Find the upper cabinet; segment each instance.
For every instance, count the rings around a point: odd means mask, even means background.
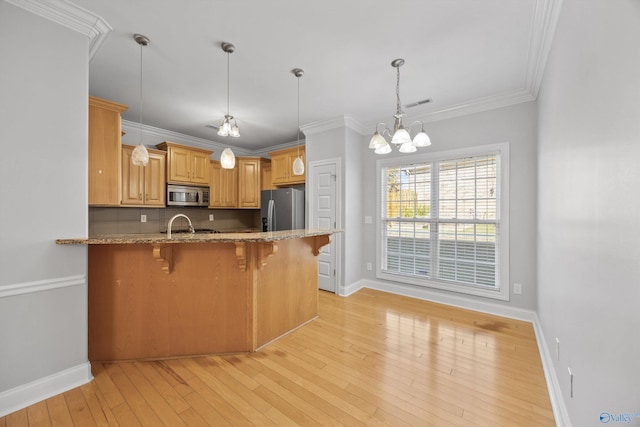
[[[261,176],[260,171],[261,162],[259,157],[239,157],[237,162],[238,174],[239,202],[238,207],[241,208],[255,209],[260,208],[261,194],[261,187],[260,180]]]
[[[210,181],[210,157],[213,152],[207,150],[185,146],[166,141],[156,146],[161,150],[167,151],[167,183],[190,184],[208,186]]]
[[[301,184],[305,184],[305,175],[293,175],[293,161],[299,156],[301,157],[306,169],[305,146],[301,146],[272,152],[269,153],[271,157],[271,170],[272,184],[278,187]]]
[[[164,207],[166,198],[166,157],[167,153],[163,151],[148,149],[149,155],[149,163],[145,166],[136,166],[132,164],[131,158],[134,147],[127,145],[122,145],[122,206],[141,206]]]
[[[88,180],[88,205],[103,206],[120,206],[121,194],[121,113],[127,110],[127,106],[98,98],[94,97],[89,97],[88,169],[89,173]]]
[[[273,185],[272,180],[271,160],[263,158],[261,158],[261,164],[260,168],[261,172],[261,190],[268,190],[278,188]]]
[[[223,169],[218,161],[211,161],[210,208],[232,208],[255,209],[260,208],[260,163],[261,161],[259,157],[236,157],[236,166],[232,169]]]
[[[238,168],[228,169],[223,169],[219,161],[211,160],[211,167],[210,200],[209,208],[236,208],[238,205]]]

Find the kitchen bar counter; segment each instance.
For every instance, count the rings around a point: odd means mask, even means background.
[[[333,229],[301,229],[297,230],[289,230],[270,232],[210,233],[198,233],[194,234],[186,233],[172,233],[172,238],[168,239],[166,233],[146,234],[134,234],[108,235],[85,238],[57,239],[56,244],[86,244],[90,245],[109,244],[152,244],[156,243],[169,244],[192,243],[223,243],[246,242],[266,242],[300,238],[326,235],[330,235],[340,230]]]
[[[316,229],[258,233],[174,234],[170,240],[165,234],[104,236],[85,239],[60,239],[59,244],[88,244],[89,360],[96,361],[137,360],[254,351],[312,320],[318,316],[318,256],[322,247],[330,242],[330,235],[337,231]]]

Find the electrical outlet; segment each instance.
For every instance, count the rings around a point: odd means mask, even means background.
[[[366,264],[367,270],[371,271],[372,269],[372,264],[373,263],[369,262]]]
[[[519,283],[514,283],[513,287],[514,291],[514,294],[518,295],[522,294],[522,285]]]
[[[141,223],[146,223],[147,221],[147,216],[143,214],[142,214],[140,218]]]
[[[209,214],[209,221],[214,221],[214,214]]]
[[[557,359],[559,362],[560,358],[560,343],[559,338],[556,337],[555,339],[556,343],[556,351]]]

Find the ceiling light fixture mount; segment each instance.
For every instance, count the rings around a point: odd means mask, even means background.
[[[139,98],[139,122],[140,126],[139,131],[139,144],[134,149],[131,156],[132,164],[136,166],[146,166],[149,160],[149,153],[146,147],[142,143],[142,121],[143,99],[143,87],[142,83],[143,77],[143,73],[142,48],[150,43],[150,39],[144,35],[138,34],[134,34],[133,37],[136,42],[140,45],[140,75]]]
[[[240,137],[239,129],[236,120],[229,112],[230,86],[229,55],[235,51],[235,47],[232,43],[224,42],[220,44],[222,49],[227,55],[227,111],[218,130],[217,135],[226,137],[227,135],[235,138]],[[231,149],[228,147],[223,150],[220,160],[222,168],[231,169],[235,166],[235,156]]]
[[[293,173],[295,175],[303,175],[305,172],[305,168],[304,163],[300,156],[299,146],[300,144],[300,79],[304,74],[304,70],[300,68],[294,68],[291,72],[296,76],[297,80],[297,140],[298,154],[292,165]]]
[[[432,144],[428,136],[424,131],[423,124],[421,121],[414,121],[408,130],[403,126],[402,119],[404,115],[401,105],[399,89],[400,85],[400,67],[406,62],[401,58],[392,60],[391,64],[397,71],[396,89],[397,107],[396,114],[394,114],[395,121],[392,133],[385,123],[378,123],[374,133],[370,141],[369,148],[375,150],[375,154],[385,154],[389,153],[393,150],[383,135],[387,134],[391,139],[391,143],[400,146],[399,151],[403,153],[409,153],[417,151],[417,147],[425,147]],[[411,127],[416,124],[420,124],[421,129],[412,140],[410,133]],[[382,131],[378,132],[379,125],[385,126]]]

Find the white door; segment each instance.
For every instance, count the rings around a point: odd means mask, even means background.
[[[309,204],[311,228],[337,228],[337,223],[337,160],[310,163],[310,187],[307,191],[310,196]],[[318,258],[319,266],[319,289],[336,293],[338,280],[337,251],[340,234],[333,234],[331,243],[322,247]]]

